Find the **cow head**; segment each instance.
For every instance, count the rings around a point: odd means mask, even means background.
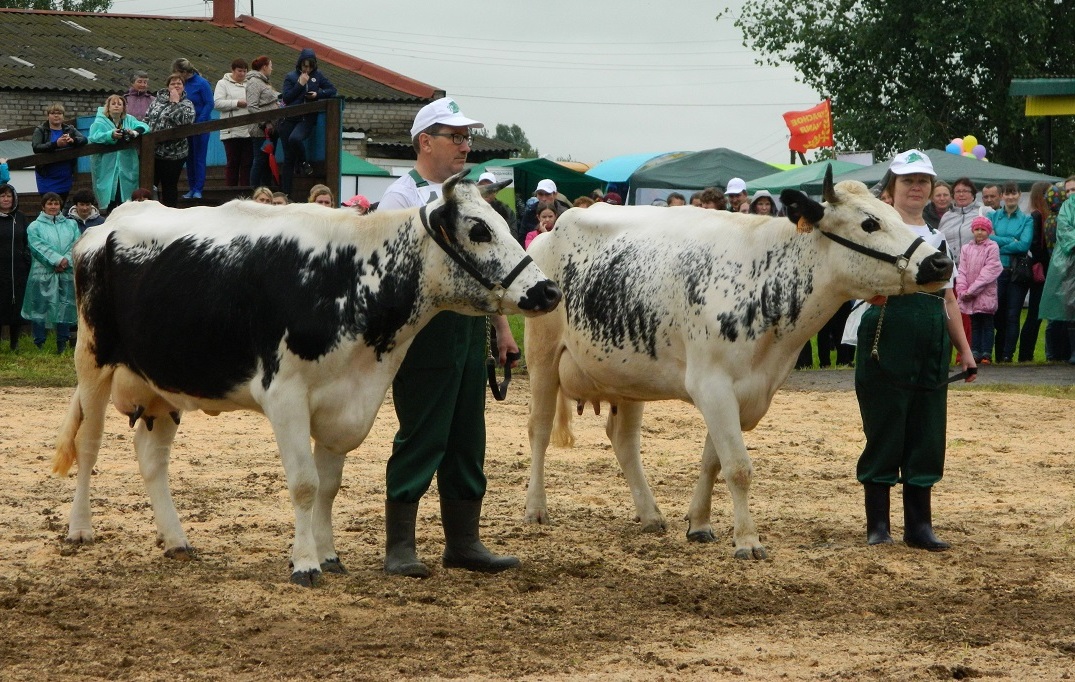
[[[834,187],[831,166],[826,173],[823,192],[824,204],[818,203],[797,190],[783,190],[780,201],[787,207],[788,218],[799,227],[799,232],[809,232],[815,227],[838,247],[856,252],[840,260],[847,261],[857,298],[869,298],[876,295],[896,295],[918,291],[936,291],[949,281],[954,267],[952,260],[924,242],[906,227],[896,210],[873,196],[862,183],[853,181],[843,182]]]
[[[473,182],[463,179],[463,174],[456,174],[444,183],[442,197],[422,209],[422,220],[428,232],[448,257],[448,267],[453,269],[442,295],[448,300],[465,300],[485,313],[521,313],[525,315],[537,315],[554,310],[562,297],[559,287],[545,276],[519,245],[501,216],[493,209]],[[511,182],[507,181],[488,186],[494,193]]]

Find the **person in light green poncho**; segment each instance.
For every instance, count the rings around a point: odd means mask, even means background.
[[[1049,332],[1061,325],[1065,325],[1070,351],[1069,363],[1075,364],[1075,176],[1070,176],[1065,182],[1067,197],[1057,216],[1056,239],[1052,254],[1039,308],[1039,318],[1049,320]]]
[[[91,171],[95,195],[99,206],[104,208],[106,213],[116,206],[129,200],[133,191],[138,187],[139,175],[138,146],[132,144],[114,152],[92,155],[91,160]],[[126,112],[126,101],[121,95],[109,95],[103,107],[98,108],[95,120],[91,125],[88,138],[91,143],[114,145],[122,141],[131,140],[149,131],[149,126]]]
[[[22,317],[30,321],[34,343],[41,349],[45,341],[47,327],[56,327],[57,354],[65,350],[70,337],[70,326],[77,321],[77,313],[75,299],[72,249],[80,234],[77,223],[61,214],[61,199],[57,193],[49,192],[42,197],[43,209],[39,216],[26,230],[32,261],[22,308]]]

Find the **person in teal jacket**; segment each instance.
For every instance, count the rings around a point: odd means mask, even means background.
[[[1018,338],[1022,305],[1029,291],[1029,283],[1011,282],[1011,260],[1013,256],[1027,256],[1033,237],[1033,219],[1019,208],[1021,193],[1016,183],[1008,182],[1002,186],[1002,207],[989,215],[995,232],[989,238],[998,244],[1003,270],[997,281],[998,308],[994,318],[996,359],[1002,362],[1012,362]]]
[[[38,218],[27,227],[27,237],[32,259],[30,272],[22,307],[22,317],[30,321],[34,344],[40,349],[45,343],[47,327],[56,327],[57,354],[65,352],[70,336],[70,328],[77,320],[72,249],[80,235],[77,223],[61,214],[61,199],[58,193],[48,192],[42,198],[43,209]]]
[[[139,186],[139,169],[138,146],[129,145],[119,151],[91,155],[91,173],[98,206],[105,207],[104,213],[108,213],[116,206],[129,200],[133,191]],[[103,107],[98,108],[96,116],[90,128],[88,138],[91,143],[109,144],[113,145],[122,141],[134,139],[150,130],[148,125],[127,113],[125,99],[119,95],[109,95]]]
[[[1039,308],[1039,318],[1050,320],[1050,325],[1065,325],[1070,348],[1069,363],[1075,364],[1075,175],[1067,178],[1065,182],[1067,197],[1058,214],[1055,241]]]

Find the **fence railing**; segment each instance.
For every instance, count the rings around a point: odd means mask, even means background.
[[[170,129],[147,133],[129,141],[119,141],[114,144],[88,144],[80,147],[10,158],[8,164],[10,169],[21,169],[98,154],[114,152],[127,147],[138,147],[140,161],[139,186],[148,188],[153,185],[155,162],[154,150],[158,143],[204,133],[271,121],[283,117],[292,118],[313,113],[326,112],[324,178],[329,187],[339,186],[340,168],[342,109],[342,99],[327,99],[233,117],[174,127]],[[18,139],[31,136],[36,126],[1,132],[0,140]]]

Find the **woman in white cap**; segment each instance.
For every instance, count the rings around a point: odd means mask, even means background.
[[[950,546],[934,536],[931,517],[931,489],[942,478],[946,438],[947,384],[951,341],[961,353],[961,363],[968,382],[974,379],[975,362],[963,328],[951,281],[934,294],[919,293],[878,299],[863,316],[858,335],[858,358],[856,362],[856,390],[867,443],[857,465],[857,479],[864,484],[868,544],[892,543],[889,522],[890,487],[903,483],[904,541],[908,546],[940,552]],[[893,205],[907,227],[936,249],[947,249],[942,235],[926,225],[922,211],[930,200],[936,175],[929,157],[917,149],[898,154],[891,163],[885,186],[893,198]]]

